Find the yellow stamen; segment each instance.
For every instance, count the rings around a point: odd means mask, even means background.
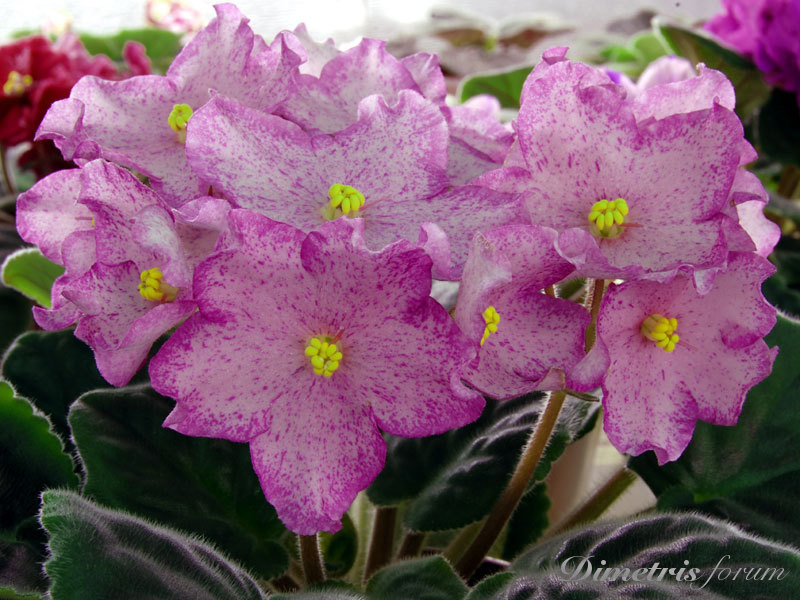
[[[626,201],[622,198],[618,198],[614,200],[603,199],[594,203],[591,208],[588,218],[591,224],[590,229],[595,236],[603,238],[615,238],[619,236],[624,232],[622,226],[629,211]]]
[[[17,71],[13,70],[9,74],[7,80],[3,85],[3,93],[7,96],[21,96],[33,83],[33,79],[31,75],[23,75]]]
[[[181,143],[185,143],[186,135],[186,128],[189,121],[193,114],[192,108],[187,104],[175,104],[167,119],[169,125],[177,134],[178,139]]]
[[[351,213],[355,213],[365,204],[365,196],[352,186],[340,184],[334,184],[329,189],[329,195],[330,201],[323,209],[323,217],[327,220],[333,220],[343,215],[348,215]],[[359,216],[355,214],[351,216]]]
[[[652,341],[659,347],[669,353],[673,352],[680,338],[675,332],[678,325],[677,319],[665,317],[659,314],[651,314],[641,323],[641,333],[647,339]]]
[[[317,336],[310,339],[305,349],[305,355],[309,357],[312,368],[315,374],[328,378],[338,369],[343,356],[341,351],[329,336]]]
[[[171,302],[175,300],[179,289],[163,281],[163,275],[158,266],[141,272],[140,277],[141,282],[138,286],[139,293],[145,299],[156,302]]]
[[[486,340],[491,334],[496,332],[498,328],[500,317],[496,310],[493,306],[488,306],[482,314],[485,323],[485,327],[480,344],[483,345]]]

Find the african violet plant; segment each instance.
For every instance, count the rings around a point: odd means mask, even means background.
[[[735,111],[735,89],[723,73],[703,66],[658,60],[638,81],[569,59],[566,48],[551,48],[526,78],[512,128],[498,122],[499,103],[487,95],[450,107],[436,56],[418,53],[399,60],[370,38],[347,51],[312,41],[302,26],[265,43],[235,6],[222,4],[214,20],[182,49],[166,73],[112,81],[86,76],[44,116],[36,139],[51,140],[77,168],[55,172],[17,198],[17,231],[42,254],[23,249],[6,262],[6,274],[29,263],[59,265],[50,293],[32,312],[41,331],[20,336],[5,355],[0,392],[12,485],[15,498],[4,511],[0,585],[11,597],[90,598],[545,598],[568,597],[792,597],[800,561],[785,527],[746,513],[755,469],[762,468],[760,487],[792,473],[779,446],[797,440],[797,426],[775,439],[778,404],[795,379],[791,364],[799,326],[764,300],[760,284],[775,271],[768,259],[781,229],[763,216],[768,192],[745,166],[757,158]],[[599,514],[630,478],[627,469],[558,528],[563,537],[537,543],[546,525],[545,476],[564,448],[593,428],[602,404],[603,429],[621,453],[656,457],[636,467],[668,508],[686,508],[668,498],[701,497],[706,514],[737,519],[743,528],[706,516],[656,512],[624,523],[574,526]],[[455,306],[430,295],[433,279],[459,283]],[[775,443],[773,471],[741,445]],[[747,570],[737,581],[725,560]],[[720,452],[730,461],[714,471]]]

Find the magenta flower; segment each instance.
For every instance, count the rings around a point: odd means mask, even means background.
[[[753,61],[764,74],[768,83],[790,91],[800,91],[800,37],[797,32],[800,25],[800,3],[795,0],[723,0],[725,12],[714,17],[706,24],[706,28],[722,41]]]
[[[364,218],[366,244],[375,250],[402,238],[417,241],[422,225],[434,223],[449,236],[454,270],[437,268],[437,278],[459,277],[473,232],[480,227],[498,226],[523,218],[521,208],[512,195],[474,186],[448,187],[447,164],[448,129],[439,108],[411,90],[401,90],[394,106],[377,94],[364,99],[359,106],[359,120],[335,134],[310,134],[290,121],[247,108],[229,99],[216,98],[195,114],[185,142],[190,166],[239,207],[254,210],[308,232],[342,215]]]
[[[484,404],[481,396],[460,384],[457,371],[474,356],[474,348],[442,307],[430,297],[431,261],[423,251],[402,240],[376,253],[369,251],[363,243],[363,221],[337,220],[310,234],[246,210],[233,210],[230,217],[231,239],[236,245],[216,253],[197,268],[194,288],[199,310],[177,330],[151,362],[150,371],[154,389],[178,401],[164,425],[188,435],[222,438],[250,444],[253,463],[266,496],[288,528],[301,535],[338,530],[343,513],[383,467],[386,449],[379,430],[410,437],[430,435],[469,423],[478,417]]]
[[[268,111],[290,93],[292,84],[291,73],[300,60],[279,36],[270,48],[247,27],[247,20],[232,4],[216,5],[217,17],[183,49],[173,62],[165,77],[155,75],[135,77],[115,83],[90,77],[82,79],[73,88],[69,98],[53,105],[40,126],[36,139],[53,139],[66,158],[82,163],[100,157],[136,170],[150,177],[152,186],[166,197],[173,206],[208,192],[208,187],[187,167],[184,146],[187,125],[192,113],[209,100],[211,91],[237,98],[243,104]]]
[[[574,266],[558,255],[554,248],[557,232],[548,229],[519,225],[499,228],[483,234],[476,234],[464,272],[454,317],[466,335],[480,345],[479,357],[463,372],[463,378],[479,391],[498,399],[507,399],[533,391],[569,388],[586,391],[597,387],[607,365],[602,359],[591,368],[586,364],[578,366],[584,355],[584,332],[590,320],[589,312],[581,306],[565,299],[553,298],[542,293],[543,288],[562,280],[574,272]]]
[[[512,166],[488,173],[477,182],[505,191],[522,193],[533,224],[558,230],[557,250],[577,266],[580,275],[603,278],[668,277],[679,268],[707,268],[722,264],[727,255],[721,213],[729,194],[738,163],[743,134],[741,123],[733,112],[721,106],[639,122],[623,88],[612,83],[605,73],[586,65],[565,60],[563,48],[550,50],[525,83],[520,113],[516,123],[520,153],[525,166]]]
[[[688,445],[698,419],[721,425],[732,425],[736,423],[748,390],[770,373],[777,348],[769,349],[762,339],[776,323],[776,311],[761,295],[761,282],[775,270],[767,260],[754,254],[733,254],[729,261],[727,271],[717,274],[712,291],[699,296],[688,277],[678,276],[668,284],[637,280],[610,287],[600,309],[597,325],[598,335],[607,348],[611,362],[603,383],[604,427],[610,440],[620,452],[637,455],[648,450],[654,450],[660,464],[677,459]]]

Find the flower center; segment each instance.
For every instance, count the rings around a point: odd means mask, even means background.
[[[189,121],[193,114],[192,108],[187,104],[175,104],[167,119],[169,125],[177,134],[177,138],[181,143],[185,143],[186,137],[186,128]]]
[[[680,338],[675,332],[678,324],[677,319],[665,317],[659,314],[652,314],[643,321],[641,327],[641,332],[644,337],[653,342],[667,352],[673,352]]]
[[[310,339],[305,349],[305,353],[309,358],[315,374],[328,378],[336,371],[343,356],[335,343],[327,336],[317,336]]]
[[[480,344],[481,344],[481,347],[489,336],[497,331],[500,318],[499,314],[493,306],[489,306],[485,310],[482,315],[485,322],[485,327]]]
[[[31,75],[23,75],[13,69],[9,74],[7,80],[3,85],[3,91],[6,96],[21,96],[33,83],[33,79]]]
[[[175,300],[179,289],[163,281],[163,275],[161,271],[158,267],[143,270],[140,275],[141,282],[138,286],[139,293],[145,299],[156,302],[171,302]]]
[[[614,200],[602,199],[592,205],[588,218],[591,224],[591,231],[596,237],[607,238],[615,238],[621,235],[623,231],[622,225],[629,210],[626,201],[622,198],[618,198]]]
[[[350,185],[338,184],[334,184],[329,189],[329,196],[330,200],[323,209],[323,217],[327,220],[333,220],[343,215],[348,215],[351,213],[355,213],[365,204],[365,198],[363,194]]]

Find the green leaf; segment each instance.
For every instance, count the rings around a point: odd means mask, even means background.
[[[530,395],[500,403],[490,400],[480,418],[473,424],[441,435],[415,439],[388,437],[388,454],[385,468],[368,489],[369,500],[378,505],[392,505],[411,501],[404,518],[407,528],[417,531],[429,531],[458,528],[479,520],[488,514],[513,472],[521,450],[545,404],[542,395]],[[593,426],[598,413],[598,405],[567,397],[550,441],[534,476],[534,481],[540,481],[546,476],[552,463],[568,445],[589,431]]]
[[[175,33],[159,29],[145,28],[147,29],[124,30],[112,36],[97,36],[89,34],[80,34],[80,40],[91,54],[104,54],[116,61],[122,61],[123,57],[122,53],[125,43],[129,41],[135,41],[143,44],[155,70],[163,73],[181,49],[181,36]]]
[[[480,94],[488,94],[498,99],[503,107],[520,109],[520,99],[523,86],[525,80],[533,68],[531,65],[526,67],[480,74],[467,77],[461,83],[456,95],[461,104],[470,98]]]
[[[736,112],[744,121],[768,99],[770,87],[764,82],[763,75],[757,67],[736,53],[720,45],[711,39],[681,28],[672,26],[661,26],[658,30],[675,53],[688,59],[694,64],[702,62],[708,67],[721,71],[729,78],[735,88],[736,98]]]
[[[43,307],[50,308],[51,290],[54,280],[64,272],[64,268],[46,259],[37,248],[23,248],[8,256],[2,266],[2,280],[5,285],[15,289],[27,297],[35,301]]]
[[[381,569],[367,583],[367,593],[369,597],[378,600],[458,600],[465,597],[468,590],[466,585],[453,570],[449,563],[440,556],[398,562]]]
[[[511,560],[519,554],[526,548],[540,538],[549,524],[547,516],[551,503],[547,493],[547,488],[545,482],[540,482],[527,491],[520,501],[508,525],[507,533],[503,547],[502,558],[506,560]]]
[[[62,442],[53,432],[47,418],[38,413],[28,401],[15,395],[13,388],[7,383],[0,380],[0,454],[3,458],[0,474],[0,496],[2,503],[0,514],[0,533],[13,536],[20,525],[37,514],[39,506],[39,496],[43,489],[55,487],[66,487],[77,488],[78,479],[73,470],[73,464],[69,456],[64,453]]]
[[[92,351],[85,343],[75,338],[71,330],[52,332],[30,332],[19,337],[9,349],[2,363],[2,377],[11,382],[19,394],[29,399],[36,407],[50,418],[57,433],[67,440],[72,436],[66,419],[69,406],[82,394],[90,390],[110,386],[97,371]]]
[[[634,78],[638,77],[647,66],[655,59],[666,54],[668,50],[661,38],[652,31],[646,31],[633,36],[626,45],[612,45],[600,50],[600,54],[606,62],[605,67],[622,72],[629,76]]]
[[[84,492],[109,508],[121,509],[199,535],[215,544],[234,559],[267,580],[282,573],[289,567],[288,555],[277,540],[285,531],[274,510],[265,499],[252,465],[248,446],[223,440],[189,437],[162,427],[162,423],[173,407],[174,402],[155,393],[149,386],[141,385],[127,388],[100,390],[83,395],[70,410],[69,420],[76,446],[86,472]]]
[[[800,495],[800,413],[797,393],[800,388],[800,323],[779,315],[777,325],[766,339],[768,345],[781,347],[771,375],[750,391],[736,427],[719,427],[698,421],[692,441],[680,459],[660,467],[650,453],[631,459],[630,465],[648,484],[658,498],[658,508],[665,510],[683,509],[701,512],[729,519],[752,531],[773,539],[794,543],[800,540],[800,514],[797,510],[796,500]]]
[[[800,592],[800,553],[787,546],[749,535],[727,523],[695,515],[658,514],[629,522],[621,521],[598,524],[550,540],[525,553],[511,565],[510,572],[488,579],[476,587],[469,599],[500,598],[546,598],[550,600],[618,600],[647,598],[667,600],[692,598],[712,600],[755,598],[768,599],[796,598]],[[486,595],[486,588],[492,589],[494,596]]]
[[[120,512],[104,508],[74,493],[61,491],[48,491],[43,494],[41,522],[50,535],[49,547],[52,555],[45,564],[45,569],[52,582],[50,593],[52,600],[76,600],[99,599],[133,600],[261,600],[266,597],[249,574],[227,559],[211,546],[197,539]]]
[[[798,98],[796,94],[778,89],[774,89],[759,113],[758,124],[758,141],[763,154],[776,161],[800,165],[800,109],[798,105]]]

